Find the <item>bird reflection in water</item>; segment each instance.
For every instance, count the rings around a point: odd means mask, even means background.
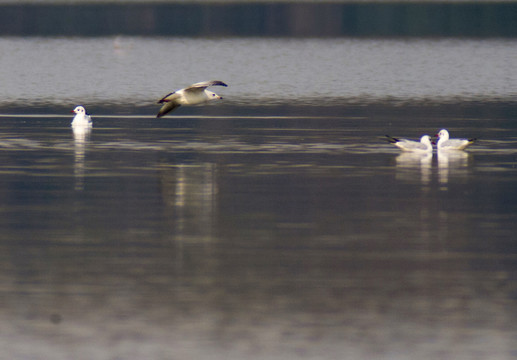
[[[416,171],[420,170],[420,181],[422,185],[426,185],[430,182],[431,178],[432,156],[432,152],[423,153],[409,152],[404,152],[399,155],[396,158],[397,178],[403,180],[414,182],[416,177],[414,176]]]
[[[81,191],[84,190],[85,163],[85,151],[87,143],[88,143],[91,131],[91,127],[72,127],[74,139],[74,170],[75,186],[75,190]]]
[[[199,164],[177,164],[173,166],[169,166],[162,172],[161,181],[163,198],[167,206],[167,212],[168,216],[171,220],[171,225],[174,234],[179,240],[186,241],[199,241],[203,242],[208,241],[212,238],[212,224],[213,224],[215,204],[217,200],[216,165],[211,163],[201,163]]]
[[[459,150],[437,150],[438,168],[438,176],[440,185],[442,190],[446,190],[450,178],[454,175],[455,177],[459,176],[463,176],[467,175],[468,169],[468,161],[469,155],[467,152]]]

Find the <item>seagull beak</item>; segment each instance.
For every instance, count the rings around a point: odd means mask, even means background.
[[[70,110],[70,113],[75,113],[75,111],[74,110]]]

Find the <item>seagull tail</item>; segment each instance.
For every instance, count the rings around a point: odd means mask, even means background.
[[[387,139],[388,142],[391,143],[395,143],[399,142],[399,139],[394,138],[388,135],[385,135]]]

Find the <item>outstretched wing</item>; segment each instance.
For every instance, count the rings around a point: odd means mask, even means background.
[[[180,97],[180,95],[175,92],[172,92],[165,96],[157,102],[160,103],[164,103],[172,101]]]
[[[183,90],[186,91],[202,91],[208,87],[211,86],[222,86],[227,87],[228,85],[221,81],[217,80],[211,80],[213,81],[208,81],[196,83],[191,85]]]
[[[164,100],[164,104],[159,111],[159,112],[156,117],[158,118],[163,116],[180,106],[180,105],[175,102],[165,102]]]

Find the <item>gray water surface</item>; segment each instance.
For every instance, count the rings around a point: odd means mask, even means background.
[[[123,39],[130,46],[120,55],[110,39],[32,39],[0,39],[19,54],[0,52],[2,77],[9,86],[0,88],[3,113],[0,117],[0,345],[3,357],[11,359],[407,359],[513,359],[517,354],[517,241],[517,132],[514,96],[515,65],[506,58],[515,49],[503,41],[340,41]],[[201,108],[180,108],[168,118],[155,119],[155,101],[175,86],[215,77],[228,82],[222,102]],[[383,139],[385,134],[415,138],[425,133],[432,135],[445,126],[453,136],[480,138],[467,152],[418,156],[403,154]],[[92,132],[73,134],[68,111],[80,102],[95,112]],[[164,65],[179,59],[201,59],[185,71],[167,72]],[[37,47],[41,58],[22,75],[21,66]],[[474,54],[484,57],[491,69],[479,68]],[[216,65],[234,59],[231,68]],[[256,101],[269,108],[265,116]],[[123,102],[125,114],[114,114]],[[40,44],[50,45],[60,57]]]

